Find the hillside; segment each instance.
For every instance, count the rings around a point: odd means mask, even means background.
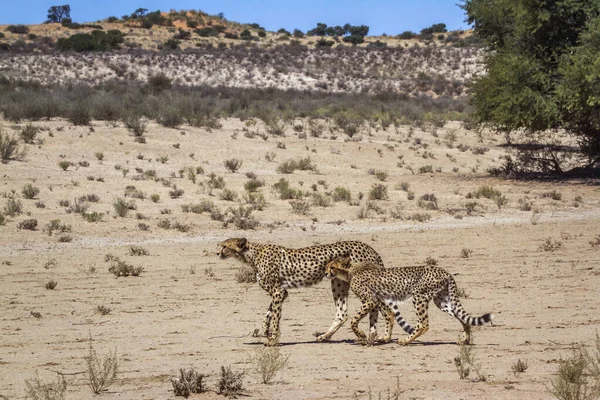
[[[132,49],[157,50],[178,48],[183,50],[206,47],[234,47],[241,44],[269,48],[285,44],[301,45],[311,47],[334,47],[353,44],[345,42],[343,31],[325,30],[305,33],[297,30],[291,32],[282,28],[277,32],[267,31],[258,24],[242,24],[198,11],[191,10],[165,13],[156,11],[139,16],[135,13],[121,18],[111,17],[92,23],[78,23],[70,22],[27,25],[21,33],[14,33],[7,29],[10,25],[0,25],[0,30],[6,37],[0,37],[0,50],[16,52],[27,51],[49,51],[57,40],[66,38],[79,33],[89,33],[97,29],[108,31],[117,29],[126,36],[122,47]],[[420,35],[408,31],[397,35],[365,36],[361,47],[400,47],[404,48],[416,46],[457,46],[464,47],[476,44],[470,31],[463,31],[424,33]]]

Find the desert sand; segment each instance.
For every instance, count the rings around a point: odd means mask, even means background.
[[[600,327],[600,247],[589,244],[600,235],[600,194],[596,181],[516,181],[491,178],[485,169],[500,165],[500,156],[506,152],[500,137],[465,130],[455,121],[434,132],[405,126],[364,133],[359,140],[345,141],[342,133],[303,138],[288,127],[285,137],[249,138],[244,135],[244,121],[229,119],[211,132],[187,125],[171,130],[150,122],[145,144],[136,142],[124,127],[95,122],[90,127],[74,127],[62,120],[35,122],[35,126],[46,127],[23,160],[0,164],[0,209],[13,195],[23,203],[23,214],[8,218],[0,230],[0,398],[25,398],[25,381],[38,375],[47,382],[56,379],[56,370],[66,374],[84,371],[90,340],[100,356],[116,349],[120,369],[117,380],[101,397],[105,399],[174,399],[170,378],[186,367],[207,374],[211,392],[190,396],[199,399],[221,398],[215,391],[221,365],[247,372],[244,378],[245,393],[252,399],[352,399],[383,398],[398,387],[406,399],[551,399],[549,389],[560,359],[570,356],[573,343],[591,346]],[[328,329],[335,313],[329,282],[291,291],[283,307],[281,351],[290,361],[268,386],[253,372],[249,357],[262,346],[262,339],[250,336],[260,325],[270,299],[258,285],[236,282],[237,261],[217,258],[217,243],[229,237],[246,237],[252,241],[298,247],[341,240],[362,240],[378,250],[387,266],[416,265],[431,257],[453,274],[466,295],[462,304],[471,315],[494,312],[494,324],[475,328],[473,353],[484,381],[474,373],[461,381],[453,361],[459,351],[460,324],[431,305],[429,332],[405,348],[393,343],[368,347],[356,344],[348,322],[329,342],[317,343],[312,333]],[[255,230],[241,230],[201,214],[184,213],[180,206],[210,199],[223,212],[241,202],[248,171],[266,182],[261,189],[269,205],[251,213],[260,224]],[[334,202],[328,207],[311,206],[306,215],[294,214],[288,200],[280,200],[272,186],[283,177],[295,188],[324,195],[341,185],[352,193],[352,202]],[[105,213],[100,222],[89,222],[58,203],[90,194],[100,197],[87,210]],[[123,196],[129,184],[146,195],[125,218],[116,216],[112,203]],[[144,268],[140,277],[116,277],[108,271],[107,253]],[[84,374],[67,375],[67,399],[93,398]],[[317,170],[280,174],[276,169],[284,160],[310,157]],[[467,194],[486,184],[497,189],[508,199],[500,208],[488,198],[468,199]],[[71,242],[58,243],[59,232],[49,236],[43,227],[55,218],[72,227]],[[223,177],[227,188],[238,193],[237,201],[221,200],[222,189],[209,189],[206,183],[211,172]],[[374,200],[366,213],[367,195],[375,183],[387,186],[388,200]],[[423,210],[417,203],[422,194],[436,194],[439,210]],[[191,225],[187,233],[157,226],[162,219]],[[34,200],[22,199],[21,190],[27,182],[41,190]],[[180,169],[199,166],[205,171],[192,182]],[[225,159],[242,159],[242,167],[233,174],[224,165]],[[140,179],[148,169],[169,181],[170,188],[153,179]],[[39,222],[35,231],[18,228],[18,223],[34,217]],[[510,369],[519,359],[528,363],[528,370],[516,376]],[[401,311],[409,322],[416,321],[411,303]],[[431,219],[422,223],[408,218],[416,213],[429,214]],[[143,247],[149,255],[130,256],[131,246]],[[379,181],[369,170],[387,171],[386,181]],[[178,199],[168,196],[174,185],[185,192]],[[349,307],[351,316],[360,304],[351,293]],[[409,201],[400,183],[407,183],[415,198]],[[474,201],[479,204],[469,216],[465,204]],[[64,172],[57,163],[64,160],[74,163]],[[99,305],[112,309],[106,316],[96,312]],[[44,288],[51,279],[58,283],[54,291]],[[396,325],[393,336],[396,340],[405,333]],[[152,193],[161,195],[157,204],[148,198]],[[451,147],[446,144],[449,132],[455,136]],[[433,172],[419,173],[421,167],[430,165]],[[264,159],[267,152],[276,153],[272,162]],[[3,121],[5,131],[12,132],[12,123]],[[150,226],[146,232],[138,228],[140,222]]]

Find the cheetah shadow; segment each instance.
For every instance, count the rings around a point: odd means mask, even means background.
[[[367,346],[356,342],[352,339],[345,339],[341,340],[331,340],[324,342],[318,342],[314,340],[287,342],[279,342],[280,347],[303,345],[347,345],[347,344],[360,347],[372,347],[391,346],[406,347],[404,346],[400,346],[394,341],[387,343],[376,343],[370,346]],[[429,341],[415,341],[407,347],[418,346],[428,346],[451,345],[457,345],[457,342],[451,341],[437,341],[433,342]],[[264,342],[260,341],[256,341],[254,342],[245,342],[244,345],[253,346],[264,346]]]

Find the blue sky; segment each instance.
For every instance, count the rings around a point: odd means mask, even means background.
[[[0,0],[4,3],[0,17],[0,24],[36,24],[45,21],[48,8],[53,5],[69,4],[71,8],[71,16],[75,22],[92,22],[113,15],[119,17],[128,14],[141,7],[154,11],[158,9],[165,11],[172,9],[180,10],[199,9],[210,14],[224,13],[226,18],[233,21],[245,23],[257,23],[269,30],[275,31],[282,27],[290,31],[296,28],[305,31],[314,27],[318,21],[331,25],[342,25],[348,22],[353,25],[370,25],[370,35],[397,34],[407,30],[418,31],[435,23],[445,22],[449,30],[467,29],[468,25],[464,22],[465,16],[457,4],[459,0],[298,0],[207,0],[203,1],[183,0],[141,0],[137,1],[121,0],[61,0],[57,1],[37,0]]]

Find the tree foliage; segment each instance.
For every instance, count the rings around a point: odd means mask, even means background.
[[[598,167],[600,163],[600,1],[596,0],[465,0],[462,6],[466,11],[469,23],[473,24],[475,33],[490,49],[485,59],[487,74],[477,77],[472,86],[474,113],[476,122],[506,133],[520,130],[526,133],[533,143],[548,143],[553,131],[563,129],[576,139],[583,163],[591,167]],[[563,172],[560,163],[554,163],[553,172]]]
[[[48,10],[47,18],[48,18],[47,22],[60,23],[66,18],[70,18],[70,5],[62,5],[58,6],[51,6]]]

